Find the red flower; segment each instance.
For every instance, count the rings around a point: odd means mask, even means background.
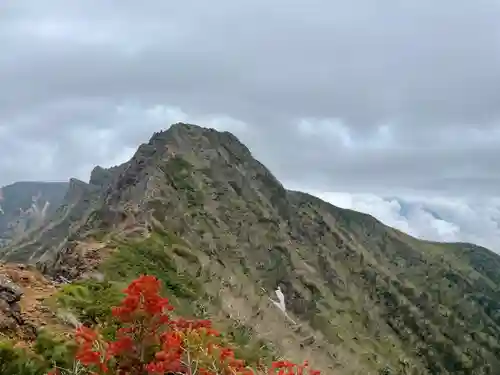
[[[257,371],[247,367],[244,361],[236,358],[233,349],[222,345],[219,332],[212,328],[211,320],[172,319],[169,314],[173,309],[168,299],[160,296],[161,286],[159,280],[153,276],[144,275],[131,282],[129,286],[124,290],[125,296],[120,305],[112,309],[112,313],[121,324],[114,340],[104,341],[97,332],[86,327],[80,327],[76,333],[77,350],[76,359],[89,369],[91,374],[134,375],[147,373],[151,375],[164,375],[168,373],[192,374],[194,366],[200,375],[256,375],[265,373],[264,366],[260,364]],[[286,361],[275,361],[267,372],[271,375],[320,375],[319,371],[308,369],[308,362],[299,365]],[[54,370],[48,375],[57,375],[58,371]]]

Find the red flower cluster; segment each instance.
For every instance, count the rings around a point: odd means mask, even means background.
[[[152,276],[141,276],[130,284],[124,291],[126,295],[120,306],[113,308],[112,313],[121,323],[114,340],[106,340],[96,331],[83,326],[77,330],[76,339],[78,348],[75,359],[88,368],[92,375],[112,374],[117,375],[164,375],[168,374],[191,375],[320,375],[319,371],[309,369],[306,361],[302,366],[286,361],[277,361],[268,369],[261,368],[256,370],[247,367],[244,361],[236,358],[232,349],[224,346],[219,338],[219,333],[213,329],[209,320],[201,320],[173,319],[169,314],[173,309],[168,300],[160,295],[161,286],[159,280]],[[50,374],[57,374],[56,370]]]

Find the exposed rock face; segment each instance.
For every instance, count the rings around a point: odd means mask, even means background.
[[[29,341],[35,338],[37,330],[40,327],[52,323],[56,324],[53,314],[47,308],[43,306],[43,300],[55,293],[56,289],[53,283],[43,277],[35,268],[22,265],[0,265],[0,335],[22,340]]]
[[[20,307],[19,303],[23,294],[20,288],[9,280],[4,277],[0,277],[0,310],[2,314],[0,324],[1,325],[0,330],[5,329],[14,329],[18,325],[25,324],[20,313]]]
[[[22,292],[19,287],[6,278],[0,276],[0,300],[4,301],[11,306],[14,310],[18,310],[16,305],[20,300],[23,293]]]
[[[306,356],[329,374],[371,374],[389,368],[395,373],[438,374],[493,374],[500,366],[500,276],[500,257],[484,248],[465,244],[438,244],[417,240],[382,224],[371,216],[335,207],[307,194],[286,190],[267,168],[253,158],[251,152],[232,134],[185,124],[177,124],[163,132],[155,133],[148,143],[141,145],[130,161],[112,169],[95,168],[89,184],[74,180],[56,218],[25,241],[5,250],[4,258],[11,261],[37,262],[45,272],[70,278],[92,273],[113,250],[105,239],[112,234],[124,239],[141,239],[157,233],[183,240],[182,247],[165,243],[165,252],[196,279],[208,274],[204,292],[225,302],[221,309],[226,315],[245,320],[256,332],[276,344],[284,355],[294,358]],[[286,311],[297,325],[283,317],[283,313],[268,299],[278,287],[283,293]]]

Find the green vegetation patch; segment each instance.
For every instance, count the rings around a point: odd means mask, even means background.
[[[48,368],[43,360],[35,355],[31,354],[24,350],[19,348],[15,348],[11,342],[5,341],[0,342],[0,374],[5,375],[41,375],[45,374]]]
[[[41,330],[38,334],[32,351],[17,347],[10,341],[0,341],[0,375],[45,375],[52,368],[56,367],[67,368],[71,368],[74,361],[74,357],[76,346],[72,343],[51,334],[45,330]]]
[[[179,156],[176,156],[169,159],[162,167],[165,177],[176,190],[181,191],[185,194],[189,207],[199,206],[203,204],[204,196],[197,188],[191,176],[194,168],[193,165],[183,158]]]
[[[121,285],[107,281],[86,280],[82,280],[65,285],[56,295],[56,299],[59,306],[74,313],[79,321],[84,325],[91,326],[104,323],[109,321],[111,308],[118,305],[123,297]]]
[[[44,360],[46,366],[66,368],[70,368],[74,361],[74,357],[76,350],[76,344],[72,341],[68,341],[67,339],[58,337],[52,334],[47,330],[41,330],[38,334],[33,348],[35,353]]]
[[[197,299],[202,293],[202,287],[192,276],[178,270],[171,247],[173,243],[182,243],[182,240],[178,239],[172,235],[161,234],[155,233],[148,239],[135,242],[129,242],[120,244],[116,252],[102,265],[101,269],[110,280],[123,281],[129,281],[142,274],[147,274],[156,276],[163,284],[169,294],[179,298],[193,300]]]

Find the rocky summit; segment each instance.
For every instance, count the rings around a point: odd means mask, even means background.
[[[162,280],[171,299],[187,314],[210,317],[227,327],[247,350],[300,361],[307,358],[326,374],[500,374],[500,257],[487,249],[469,244],[444,244],[419,240],[386,226],[371,216],[333,206],[308,194],[287,190],[268,169],[253,157],[249,149],[230,133],[180,123],[153,135],[148,143],[141,145],[130,161],[109,169],[95,167],[88,183],[72,179],[59,206],[42,224],[1,248],[1,258],[7,262],[35,264],[48,278],[76,282],[94,277],[116,281],[127,281],[142,273],[153,274]],[[21,296],[0,280],[0,303],[21,300]]]

